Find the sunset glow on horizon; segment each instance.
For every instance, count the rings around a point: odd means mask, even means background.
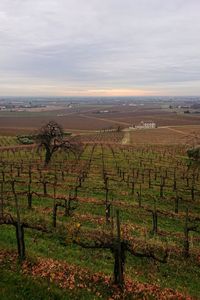
[[[0,7],[0,95],[15,96],[19,95],[41,96],[39,95],[54,96],[60,95],[65,96],[134,96],[169,95],[184,95],[191,96],[200,94],[200,41],[199,37],[200,25],[199,13],[200,9],[200,1],[170,0],[166,2],[158,0],[90,0],[86,1],[80,0],[30,0],[26,1],[16,0],[0,0]]]

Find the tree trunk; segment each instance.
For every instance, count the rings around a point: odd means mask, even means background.
[[[154,234],[157,233],[158,228],[157,217],[157,211],[155,210],[153,211],[152,211],[153,225],[153,226],[152,230]]]
[[[46,167],[49,163],[51,159],[52,155],[52,151],[47,147],[46,146],[45,160],[45,165]]]
[[[122,247],[121,238],[120,227],[119,212],[117,209],[117,220],[116,218],[117,226],[117,236],[116,245],[114,245],[114,260],[115,258],[114,267],[114,283],[118,285],[121,289],[123,287],[124,281],[123,270],[124,272],[125,255],[124,250]]]
[[[16,226],[16,233],[17,243],[18,249],[18,253],[20,260],[24,260],[25,258],[25,250],[24,233],[24,229],[23,225],[17,223]]]
[[[53,207],[53,227],[56,228],[57,216],[57,207],[58,207],[56,203]]]
[[[27,196],[28,198],[28,209],[32,209],[32,193],[30,192],[29,191]]]
[[[28,188],[27,198],[28,202],[28,209],[32,209],[32,197],[31,186],[29,183]]]
[[[47,182],[45,180],[43,183],[43,191],[44,195],[47,195]]]
[[[184,248],[183,252],[185,253],[183,253],[185,258],[188,258],[189,256],[189,231],[188,226],[189,216],[188,207],[186,210],[185,222],[184,231],[184,242],[183,244]]]
[[[16,228],[16,233],[18,249],[19,258],[20,260],[24,260],[25,256],[25,251],[24,234],[24,229],[22,223],[21,225],[20,213],[20,209],[16,192],[15,191],[15,181],[12,181],[11,183],[13,195],[14,195],[15,205],[17,217]]]
[[[178,215],[179,209],[179,203],[180,197],[177,195],[176,194],[175,201],[175,213],[177,213]]]

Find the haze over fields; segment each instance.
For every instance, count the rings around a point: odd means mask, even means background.
[[[15,136],[16,134],[33,133],[50,120],[54,120],[63,126],[64,130],[76,134],[95,134],[96,131],[115,129],[119,127],[124,131],[124,136],[123,143],[128,144],[183,144],[187,142],[189,138],[194,137],[194,132],[198,133],[200,128],[200,112],[199,97],[101,97],[87,97],[83,98],[73,97],[58,98],[17,97],[0,97],[0,134],[5,136],[10,135]],[[151,121],[155,122],[157,128],[145,130],[133,130],[129,128],[139,125],[141,121],[147,122]],[[127,129],[130,133],[126,134]]]

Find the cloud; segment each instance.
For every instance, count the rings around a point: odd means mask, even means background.
[[[50,95],[58,93],[69,94],[73,92],[82,93],[105,90],[114,91],[145,91],[167,94],[168,93],[183,94],[181,93],[200,94],[199,82],[200,78],[200,42],[199,38],[200,24],[199,14],[200,8],[200,0],[171,0],[167,1],[155,0],[66,0],[0,0],[0,94],[45,94]]]

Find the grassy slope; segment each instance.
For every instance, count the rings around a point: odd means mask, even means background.
[[[81,203],[74,213],[74,217],[65,218],[60,214],[58,218],[59,228],[50,234],[44,234],[31,230],[26,230],[25,234],[26,242],[26,247],[28,255],[34,259],[38,257],[51,258],[79,266],[82,268],[88,268],[93,272],[102,272],[107,275],[112,275],[113,267],[113,258],[110,251],[94,250],[87,250],[72,244],[68,240],[68,232],[70,228],[75,226],[79,221],[82,225],[82,228],[86,231],[105,228],[105,224],[95,222],[91,216],[104,219],[104,207],[88,203]],[[126,275],[135,280],[152,284],[157,284],[163,288],[172,288],[188,293],[193,296],[200,298],[200,290],[199,286],[200,270],[199,266],[193,257],[185,261],[181,256],[177,257],[172,255],[167,265],[156,264],[148,259],[140,259],[127,254]],[[45,280],[36,280],[28,277],[24,277],[19,271],[11,272],[8,266],[4,266],[1,274],[3,279],[0,286],[4,299],[27,299],[27,295],[30,299],[68,299],[71,297],[74,299],[93,299],[98,297],[91,292],[77,290],[71,291],[63,291],[52,284],[49,286]],[[150,242],[155,245],[165,241],[161,236],[152,236],[150,232],[151,228],[151,217],[142,209],[135,208],[133,209],[122,209],[121,214],[122,223],[127,223],[134,224],[136,228],[132,235],[140,237],[145,227],[145,238]],[[34,198],[34,208],[31,212],[24,209],[22,215],[25,219],[36,223],[40,220],[47,223],[51,229],[51,213],[52,201],[49,199],[42,199]],[[98,200],[104,199],[104,193],[102,190],[102,180],[98,171],[96,175],[92,174],[80,190],[79,195],[83,197],[89,196]],[[0,248],[15,250],[16,246],[15,233],[13,228],[4,225],[0,227]],[[183,221],[163,217],[159,217],[159,228],[167,232],[174,232],[181,233],[183,230]],[[124,203],[133,205],[137,205],[137,197],[131,198],[129,193],[126,195],[127,187],[123,182],[119,192],[118,187],[118,183],[112,182],[113,191],[112,197],[119,199]],[[173,211],[173,204],[169,199],[172,192],[167,190],[165,201],[159,202],[158,205],[160,209]],[[147,197],[150,191],[144,185],[142,204],[153,206],[152,199]],[[166,238],[169,244],[182,247],[182,239],[173,238],[170,236]],[[107,168],[114,169],[112,158],[107,152]],[[128,168],[127,162],[125,163],[123,156],[118,152],[118,159],[124,168]],[[97,160],[101,149],[97,149],[95,153],[96,161],[93,166],[102,163]],[[199,213],[198,205],[194,204],[191,211],[194,213]],[[65,185],[63,188],[59,188],[59,193],[63,193],[70,188]],[[24,208],[26,204],[26,199],[22,197],[21,200]],[[22,190],[26,188],[26,185],[18,187]],[[44,214],[43,209],[51,209]],[[11,162],[15,158],[11,156],[10,158]],[[100,190],[94,190],[99,185]],[[181,210],[184,213],[184,204]],[[193,247],[199,247],[199,243]],[[52,192],[50,186],[48,191]],[[42,191],[41,186],[38,191]],[[155,189],[154,193],[159,193]],[[23,285],[22,289],[18,288]],[[83,218],[86,214],[87,218]]]

